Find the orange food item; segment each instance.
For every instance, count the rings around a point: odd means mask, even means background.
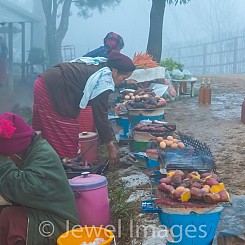
[[[173,177],[175,173],[175,171],[170,171],[167,173],[167,177]]]
[[[214,178],[207,178],[204,183],[205,185],[209,185],[211,187],[214,185],[218,184],[218,181]]]
[[[160,148],[166,148],[166,144],[163,140],[161,143],[160,141]]]
[[[209,193],[205,195],[204,196],[203,198],[205,202],[211,204],[215,204],[221,201],[220,195],[217,193]]]
[[[158,142],[162,142],[164,139],[161,137],[157,137],[156,140]]]
[[[170,197],[175,200],[176,200],[180,199],[182,192],[175,190],[172,192],[171,191]]]
[[[172,177],[165,177],[167,178],[162,178],[160,179],[160,183],[164,183],[168,185],[170,185],[172,180]]]
[[[162,183],[158,185],[158,190],[169,194],[174,191],[174,187],[170,185],[164,184],[166,183]]]
[[[171,148],[178,148],[178,144],[176,143],[172,143],[171,146]]]
[[[229,194],[226,190],[222,190],[224,191],[219,192],[220,200],[222,202],[230,202],[230,198]]]
[[[180,186],[176,188],[176,191],[180,192],[184,192],[186,188],[182,186]]]
[[[183,142],[178,142],[178,146],[180,149],[185,148],[185,146]]]
[[[180,177],[182,180],[184,176],[184,172],[181,170],[175,170],[174,173],[173,177]]]
[[[212,185],[210,189],[210,192],[213,193],[218,193],[224,190],[225,190],[225,188],[224,183],[217,183],[219,184]]]
[[[191,196],[193,199],[200,200],[204,197],[203,196],[207,194],[207,192],[203,191],[204,190],[198,188],[192,187],[190,193],[191,191]]]
[[[181,195],[180,197],[182,202],[186,202],[189,201],[190,197],[191,199],[191,195],[190,191],[184,191]]]
[[[166,140],[166,146],[170,147],[173,143],[173,142],[168,140],[167,142]]]
[[[204,188],[200,189],[206,193],[209,193],[210,189],[211,188],[206,188],[202,187]]]
[[[167,140],[172,141],[173,141],[174,138],[172,136],[168,136],[167,139]]]
[[[172,143],[178,143],[178,140],[176,139],[171,140],[174,142]]]
[[[190,173],[187,175],[187,178],[193,179],[198,178],[196,179],[200,179],[200,174],[196,171],[194,171]]]
[[[209,189],[210,191],[210,186],[208,185],[203,185],[203,188]]]
[[[139,52],[141,53],[134,54],[133,61],[134,65],[139,68],[153,68],[158,66],[158,63],[155,61],[154,61],[152,56],[146,53]]]

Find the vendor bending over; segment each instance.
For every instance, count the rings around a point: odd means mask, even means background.
[[[41,131],[43,136],[61,157],[77,157],[78,138],[79,132],[79,118],[80,108],[85,109],[88,105],[92,107],[93,115],[96,128],[102,142],[106,143],[109,151],[109,159],[110,163],[114,163],[118,162],[118,156],[117,151],[113,143],[113,137],[109,123],[108,116],[108,101],[110,93],[114,90],[115,85],[121,85],[126,79],[130,77],[135,68],[134,64],[130,58],[116,51],[112,51],[109,56],[107,62],[102,63],[95,65],[86,63],[86,59],[94,59],[92,58],[81,58],[79,62],[71,62],[59,64],[41,74],[37,79],[34,88],[33,124],[33,128],[37,131]],[[88,117],[85,111],[83,117]]]
[[[58,155],[46,141],[42,139],[40,134],[36,134],[32,128],[19,116],[11,113],[0,114],[0,194],[13,204],[10,206],[0,206],[0,245],[23,245],[27,244],[34,245],[56,245],[56,239],[61,234],[79,223],[74,197]],[[70,225],[66,228],[68,221]]]

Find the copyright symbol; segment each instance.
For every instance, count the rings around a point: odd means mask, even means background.
[[[53,226],[52,222],[48,221],[44,221],[40,223],[39,228],[39,233],[44,237],[48,237],[52,236],[52,235],[54,232],[54,224]]]

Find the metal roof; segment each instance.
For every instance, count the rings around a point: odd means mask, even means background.
[[[38,22],[38,18],[37,20],[31,13],[20,7],[8,1],[4,0],[0,0],[0,23],[22,22]]]

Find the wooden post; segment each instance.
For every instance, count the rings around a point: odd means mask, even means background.
[[[224,73],[225,69],[226,68],[222,69],[223,65],[222,67],[223,59],[223,51],[225,51],[223,47],[224,47],[224,41],[221,41],[219,47],[220,51],[219,49],[219,73],[222,74]]]
[[[23,22],[22,21],[21,26],[22,34],[21,32],[22,38],[22,44],[21,42],[22,46],[21,52],[22,56],[22,82],[26,81],[25,80],[25,69],[26,71],[25,67],[26,69],[25,65],[26,67],[25,61],[26,63],[25,56],[25,23]]]
[[[8,80],[9,94],[12,95],[13,93],[13,23],[9,23],[8,26],[8,33],[9,41],[8,39],[9,53],[9,82]]]
[[[203,74],[206,74],[207,70],[206,71],[206,66],[207,52],[207,48],[205,43],[203,46]]]
[[[237,37],[235,38],[234,39],[234,50],[233,65],[233,73],[237,73],[237,69],[238,55],[238,37]]]

